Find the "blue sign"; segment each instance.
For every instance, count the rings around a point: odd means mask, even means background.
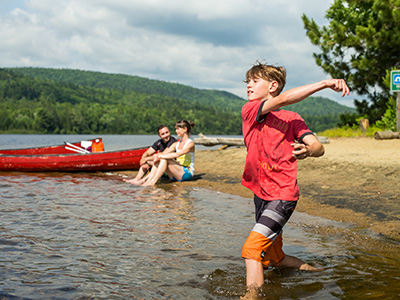
[[[395,74],[393,77],[393,83],[396,84],[400,84],[400,74]]]
[[[391,91],[394,92],[400,92],[400,70],[395,70],[391,71]]]

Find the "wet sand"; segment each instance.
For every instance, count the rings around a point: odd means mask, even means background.
[[[330,143],[324,145],[326,150],[325,155],[319,158],[309,158],[298,163],[298,177],[301,193],[300,201],[296,210],[311,215],[318,216],[338,221],[354,224],[354,230],[361,232],[366,232],[400,241],[400,139],[386,140],[375,140],[371,138],[339,138],[337,139],[330,139]],[[194,186],[251,198],[253,194],[240,184],[246,155],[246,149],[242,147],[222,150],[205,150],[196,152],[196,177],[194,181],[181,183],[185,185]]]

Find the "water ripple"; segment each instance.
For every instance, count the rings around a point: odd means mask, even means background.
[[[245,292],[245,273],[243,261],[240,257],[241,247],[253,224],[253,205],[251,200],[172,184],[165,188],[142,188],[126,184],[117,177],[92,174],[58,174],[18,174],[2,176],[0,207],[2,217],[0,225],[0,299],[236,299]],[[327,267],[323,273],[313,274],[289,270],[270,269],[265,274],[267,285],[261,296],[267,299],[287,299],[296,298],[319,299],[355,299],[384,292],[386,296],[397,296],[400,290],[394,287],[399,277],[399,261],[384,253],[371,252],[369,248],[355,247],[339,232],[352,229],[344,224],[334,224],[321,220],[312,220],[306,215],[298,214],[285,230],[285,251],[302,258],[313,264]],[[335,233],[327,235],[315,233],[316,226],[340,228]]]

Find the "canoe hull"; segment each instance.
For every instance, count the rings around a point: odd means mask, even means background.
[[[100,152],[84,154],[79,153],[69,154],[53,154],[31,155],[18,155],[0,154],[0,171],[39,172],[83,172],[104,171],[127,170],[138,170],[140,166],[140,160],[142,155],[148,148],[138,148],[136,149],[131,149],[107,152]]]
[[[135,170],[139,169],[140,165],[139,163],[142,155],[146,150],[148,148],[142,148],[140,149],[135,149],[111,152],[107,152],[84,154],[45,155],[0,155],[0,171],[40,172],[77,172],[100,171],[125,170]]]

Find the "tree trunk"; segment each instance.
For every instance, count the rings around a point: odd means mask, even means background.
[[[400,132],[394,132],[390,130],[386,130],[388,131],[379,131],[374,133],[374,138],[378,140],[385,139],[395,139],[400,137]]]

